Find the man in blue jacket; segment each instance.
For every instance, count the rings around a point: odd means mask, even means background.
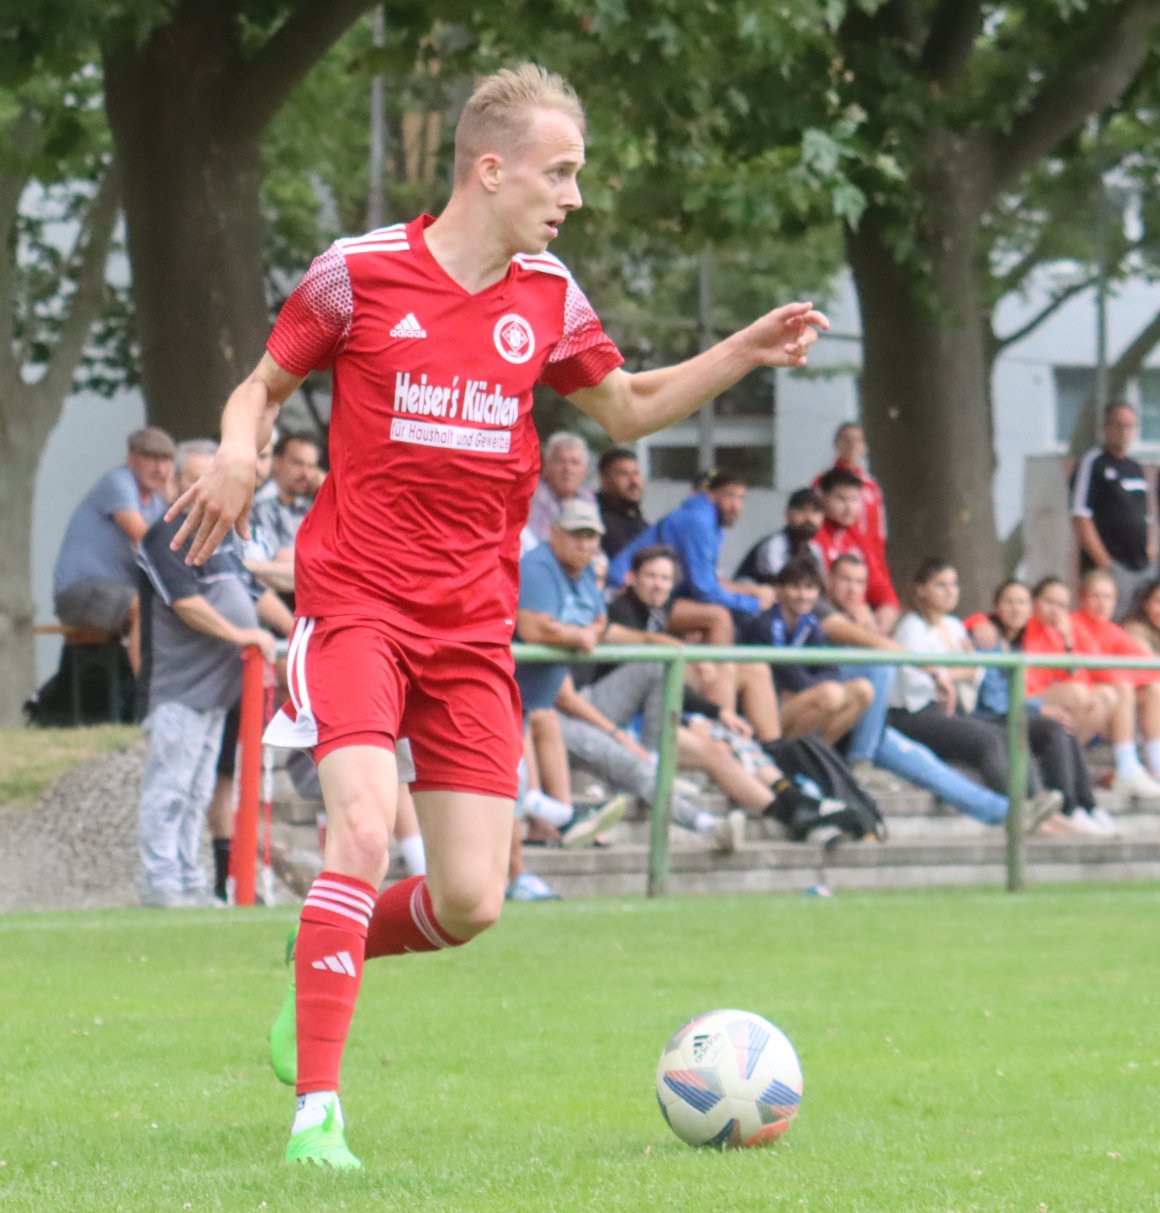
[[[721,579],[718,567],[725,529],[736,523],[744,506],[746,487],[741,477],[727,472],[716,472],[703,490],[690,496],[675,510],[647,529],[617,555],[610,569],[609,580],[621,585],[637,548],[653,544],[666,544],[677,552],[683,577],[675,592],[677,598],[724,607],[736,617],[750,617],[772,606],[776,597],[770,586],[738,585]]]

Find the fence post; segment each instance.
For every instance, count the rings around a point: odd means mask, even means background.
[[[677,731],[680,723],[683,699],[685,657],[676,651],[674,657],[665,664],[662,718],[654,799],[650,819],[650,845],[649,849],[647,895],[653,897],[663,895],[666,890],[669,867],[669,827],[671,816],[671,806],[677,759]]]
[[[240,906],[253,906],[256,901],[256,875],[259,807],[262,766],[262,740],[265,700],[264,688],[265,660],[256,645],[243,649],[243,678],[239,730],[238,793],[232,856],[235,874],[235,903]]]
[[[1007,724],[1009,810],[1006,822],[1006,849],[1007,891],[1020,892],[1025,888],[1024,864],[1023,816],[1028,774],[1028,741],[1026,695],[1026,668],[1022,662],[1008,669],[1009,702]]]

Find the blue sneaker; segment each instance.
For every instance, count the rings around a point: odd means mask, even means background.
[[[540,877],[530,872],[525,871],[518,876],[509,887],[506,894],[506,899],[514,901],[534,901],[561,900],[560,895],[551,889],[549,885]]]

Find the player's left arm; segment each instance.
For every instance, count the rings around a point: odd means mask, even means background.
[[[805,367],[809,348],[829,326],[828,318],[809,303],[791,303],[770,311],[754,323],[683,363],[634,374],[618,368],[610,372],[598,385],[573,391],[568,399],[597,421],[616,442],[631,441],[679,422],[757,367]]]

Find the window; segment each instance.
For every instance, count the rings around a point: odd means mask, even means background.
[[[1149,369],[1141,372],[1138,379],[1140,418],[1140,436],[1142,441],[1150,443],[1160,443],[1160,369]]]
[[[1095,386],[1095,373],[1094,368],[1057,366],[1054,371],[1056,399],[1055,422],[1055,440],[1062,445],[1068,445],[1083,407],[1093,394]]]

